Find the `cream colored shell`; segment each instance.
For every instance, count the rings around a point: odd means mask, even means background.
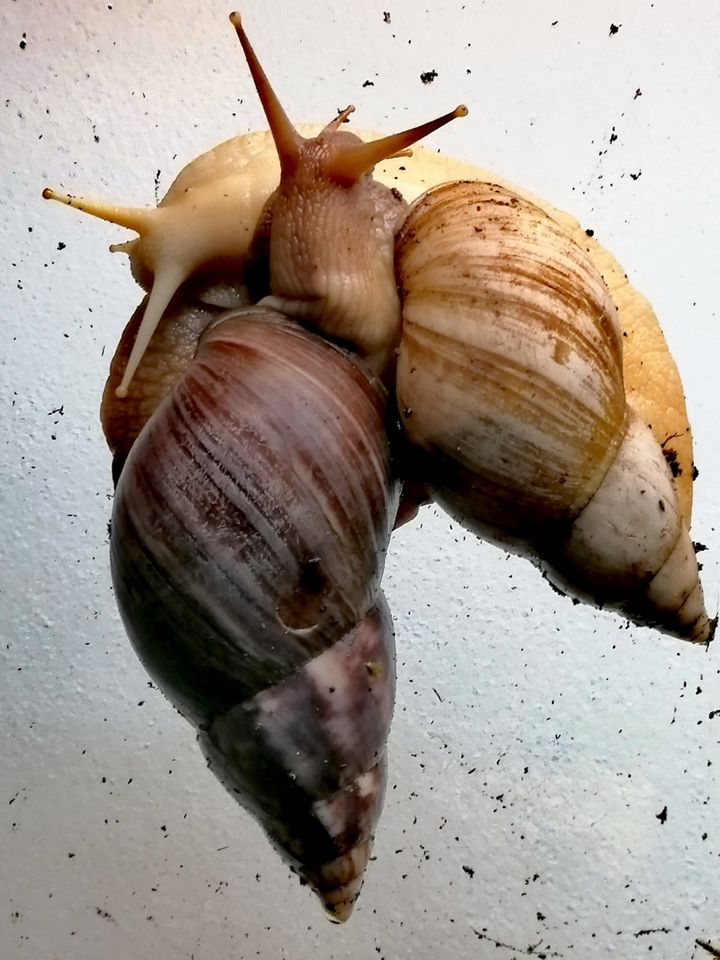
[[[691,433],[680,376],[656,316],[649,302],[631,285],[625,272],[614,256],[595,239],[588,236],[578,221],[569,214],[557,209],[545,200],[489,171],[461,161],[435,154],[424,148],[413,148],[413,156],[401,162],[390,161],[376,168],[375,178],[399,189],[408,201],[412,201],[430,187],[443,182],[460,179],[481,180],[502,185],[538,206],[557,222],[586,252],[606,283],[618,312],[618,318],[623,334],[623,371],[627,401],[650,427],[659,443],[671,446],[677,455],[678,475],[673,479],[682,516],[688,526],[691,518],[693,462]],[[361,134],[370,138],[373,134]]]
[[[662,444],[669,434],[656,437],[623,388],[623,339],[610,294],[595,265],[563,227],[536,204],[487,179],[461,179],[429,188],[413,203],[396,239],[396,270],[403,306],[403,330],[395,384],[399,414],[413,454],[410,476],[425,481],[435,500],[468,529],[532,558],[557,586],[637,621],[695,641],[708,642],[714,629],[705,612],[694,552]]]

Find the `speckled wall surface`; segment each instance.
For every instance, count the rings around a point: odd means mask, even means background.
[[[394,537],[384,582],[398,632],[398,700],[390,744],[391,775],[387,803],[361,899],[348,925],[334,928],[271,850],[257,828],[205,770],[191,730],[149,683],[124,636],[110,589],[106,534],[113,486],[96,414],[109,356],[139,296],[123,259],[106,251],[124,232],[40,201],[44,185],[141,204],[151,204],[188,160],[220,140],[264,125],[222,3],[166,0],[99,3],[5,0],[0,13],[2,244],[0,567],[2,766],[0,797],[0,956],[5,960],[216,960],[220,958],[545,958],[703,960],[720,952],[720,672],[716,647],[697,649],[564,600],[550,591],[530,565],[474,540],[432,507]],[[696,446],[694,538],[705,544],[703,576],[712,613],[718,603],[718,419],[720,196],[717,179],[720,9],[713,3],[494,0],[293,5],[269,0],[245,6],[245,21],[292,118],[319,122],[354,100],[358,126],[390,132],[466,101],[472,114],[433,137],[436,149],[489,167],[573,213],[617,256],[656,309],[685,381]]]

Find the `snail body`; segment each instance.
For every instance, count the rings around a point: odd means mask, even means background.
[[[356,899],[382,803],[386,773],[385,747],[395,694],[392,622],[379,585],[391,529],[432,498],[473,532],[529,557],[562,590],[678,636],[706,643],[715,629],[705,612],[690,531],[692,450],[680,380],[649,304],[630,288],[620,267],[565,214],[486,173],[409,146],[467,110],[463,107],[397,135],[364,140],[342,129],[352,106],[318,130],[291,126],[236,16],[232,16],[271,130],[232,139],[188,164],[155,210],[109,206],[47,190],[44,195],[138,231],[138,239],[112,247],[130,254],[132,272],[148,293],[126,328],[112,362],[100,412],[117,482],[111,541],[113,579],[123,620],[137,653],[166,696],[195,727],[209,765],[234,796],[256,817],[292,867],[316,890],[334,919],[345,919]],[[671,472],[664,443],[675,437]]]

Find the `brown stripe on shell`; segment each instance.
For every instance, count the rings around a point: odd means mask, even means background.
[[[281,679],[350,630],[375,600],[396,505],[381,388],[347,355],[269,312],[258,317],[238,316],[217,326],[202,343],[199,358],[141,434],[128,459],[118,488],[113,519],[112,560],[118,598],[131,639],[151,673],[180,710],[201,723],[216,709],[226,709]],[[209,376],[203,358],[211,355],[217,371]]]
[[[581,323],[573,305],[544,290],[542,296],[532,293],[532,285],[523,286],[521,275],[512,279],[488,273],[475,262],[468,262],[460,272],[457,268],[441,270],[435,262],[405,294],[404,319],[404,337],[411,347],[416,328],[430,325],[470,344],[491,339],[507,350],[537,344],[554,363],[546,372],[559,380],[571,383],[570,361],[581,362],[595,382],[610,384],[616,394],[622,391],[622,368],[614,336],[609,341],[602,336],[599,324]]]
[[[584,252],[542,210],[510,193],[511,201],[504,204],[502,217],[488,215],[488,209],[501,188],[483,183],[446,184],[428,192],[412,209],[397,239],[396,251],[398,272],[403,291],[405,313],[416,299],[418,311],[428,297],[462,298],[468,307],[488,309],[498,322],[504,316],[525,327],[528,336],[541,319],[544,333],[562,336],[584,359],[613,380],[622,382],[622,344],[616,311],[604,283]],[[452,310],[432,321],[457,330]],[[473,338],[472,316],[462,320],[472,326],[461,334]],[[513,318],[513,305],[520,307]]]
[[[499,358],[493,352],[468,349],[434,331],[416,330],[410,360],[416,370],[432,364],[434,377],[419,374],[423,389],[414,387],[416,375],[405,367],[400,372],[404,388],[399,398],[405,429],[412,442],[428,452],[428,481],[440,491],[453,484],[446,472],[448,458],[473,471],[479,511],[484,509],[498,519],[495,505],[481,502],[488,496],[508,504],[507,524],[517,526],[575,514],[582,508],[603,477],[622,435],[613,422],[574,402],[572,394],[546,378],[528,376],[524,364],[509,357]]]
[[[420,462],[418,477],[429,471],[434,493],[454,511],[470,510],[470,522],[482,526],[486,523],[516,531],[578,513],[600,485],[622,437],[625,413],[621,339],[614,307],[605,286],[581,249],[537,207],[493,184],[457,182],[431,190],[413,206],[397,240],[396,255],[403,295],[404,329],[397,371],[398,404],[409,441],[429,454]]]

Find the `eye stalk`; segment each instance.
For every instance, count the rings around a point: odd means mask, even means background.
[[[295,130],[274,91],[265,73],[243,28],[240,13],[232,12],[229,18],[237,33],[260,100],[271,130],[278,154],[283,174],[290,172],[296,168],[299,160],[300,146],[305,139]]]
[[[394,157],[406,156],[409,147],[451,121],[469,114],[466,105],[458,105],[454,110],[437,118],[396,134],[368,143],[347,144],[340,150],[335,151],[330,176],[340,184],[350,185],[358,180],[378,163]],[[308,141],[295,130],[270,83],[245,32],[240,14],[234,11],[229,18],[237,33],[254,83],[274,139],[284,177],[293,175],[301,161],[302,147]],[[351,104],[328,124],[320,134],[321,138],[337,131],[355,109]]]
[[[333,175],[338,182],[350,184],[359,180],[361,176],[373,169],[375,165],[387,159],[408,155],[408,148],[431,133],[455,119],[468,115],[468,108],[464,105],[458,105],[453,111],[427,122],[399,133],[370,142],[350,145],[337,155],[333,167]]]
[[[123,252],[133,258],[136,253],[142,258],[141,250],[152,263],[153,281],[143,320],[135,340],[122,380],[116,390],[116,394],[120,399],[127,396],[130,383],[157,327],[174,294],[183,282],[188,279],[196,265],[192,249],[188,246],[176,245],[175,250],[164,255],[158,251],[165,248],[155,244],[155,238],[160,235],[169,218],[167,208],[141,208],[116,205],[61,193],[47,187],[41,192],[44,199],[53,200],[72,207],[90,215],[137,232],[137,238],[110,246],[110,252]]]

